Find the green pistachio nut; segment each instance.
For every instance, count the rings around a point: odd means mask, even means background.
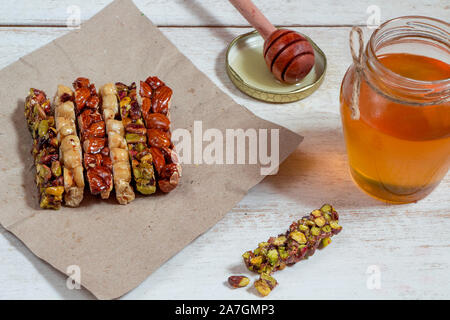
[[[258,256],[250,259],[250,263],[254,266],[255,266],[259,268],[263,260],[263,257],[262,256]]]
[[[45,189],[45,193],[50,195],[57,196],[57,197],[62,195],[64,191],[64,187],[62,186],[58,186],[56,187],[48,187]]]
[[[54,161],[51,166],[51,170],[54,176],[59,177],[62,173],[61,166],[59,161]]]
[[[277,281],[272,277],[268,274],[264,273],[262,273],[260,277],[261,277],[261,279],[267,282],[270,287],[270,288],[274,288],[277,284]]]
[[[127,133],[125,137],[128,144],[129,143],[145,143],[146,141],[146,137],[145,135],[141,135],[133,133]]]
[[[267,296],[271,292],[271,288],[269,286],[264,280],[260,279],[260,280],[255,281],[254,285],[258,292],[263,296]]]
[[[267,254],[267,258],[269,262],[272,266],[275,265],[278,260],[278,253],[276,249],[270,249]]]
[[[141,178],[142,176],[141,170],[140,169],[135,167],[134,169],[133,167],[133,174],[136,180]]]
[[[336,229],[340,229],[341,227],[338,223],[337,221],[333,220],[329,222],[331,223],[330,224],[331,228]]]
[[[320,210],[324,213],[330,213],[332,210],[333,209],[331,205],[327,204],[324,204],[321,208]]]
[[[309,230],[308,226],[302,224],[301,223],[298,227],[299,230],[303,232],[305,232],[309,231]]]
[[[322,213],[320,210],[316,209],[317,210],[314,210],[310,213],[315,217],[319,217],[323,214]]]
[[[278,247],[279,256],[283,259],[283,260],[288,258],[289,256],[290,255],[286,252],[285,247]]]
[[[308,241],[307,240],[305,236],[302,232],[296,231],[294,231],[289,234],[289,237],[294,240],[300,244],[304,244]]]
[[[144,150],[146,146],[145,145],[144,143],[138,143],[135,148],[136,148],[137,151],[140,152]]]
[[[325,248],[327,246],[332,242],[330,237],[325,237],[327,238],[322,239],[321,244],[321,248]]]
[[[321,227],[325,225],[326,223],[326,219],[323,217],[319,217],[315,219],[314,220],[315,224],[319,227]]]
[[[312,227],[311,230],[311,234],[315,236],[316,236],[320,235],[321,231],[320,228],[316,227]]]
[[[42,120],[39,122],[38,133],[39,137],[41,137],[45,136],[49,128],[49,125],[48,120]]]
[[[273,242],[274,245],[276,246],[280,246],[284,244],[286,242],[287,238],[284,236],[280,236],[276,238]]]
[[[148,185],[136,185],[137,190],[142,194],[147,195],[152,194],[156,192],[156,186]]]

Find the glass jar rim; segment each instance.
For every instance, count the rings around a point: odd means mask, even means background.
[[[450,24],[442,20],[434,18],[423,16],[403,16],[388,20],[381,24],[372,34],[368,43],[366,54],[366,59],[370,59],[377,69],[382,70],[382,72],[397,80],[409,83],[413,85],[421,86],[434,85],[450,85],[450,78],[443,79],[430,81],[424,80],[419,80],[411,78],[405,77],[393,71],[382,64],[377,55],[375,49],[377,40],[384,31],[387,26],[395,22],[404,20],[406,22],[412,22],[415,20],[422,20],[430,22],[437,24],[441,24],[449,28],[450,28]],[[450,38],[450,32],[443,30],[440,31],[446,33]],[[433,28],[438,28],[436,25],[432,25]]]

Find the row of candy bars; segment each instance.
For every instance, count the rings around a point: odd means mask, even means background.
[[[33,154],[37,171],[36,181],[40,194],[40,207],[58,209],[61,205],[63,197],[66,205],[74,207],[78,206],[84,197],[85,180],[92,195],[100,195],[102,199],[108,199],[113,188],[119,204],[127,204],[135,199],[133,185],[140,194],[148,195],[154,193],[158,188],[163,192],[169,192],[175,188],[181,175],[181,168],[170,135],[170,122],[168,116],[172,90],[156,77],[150,77],[141,84],[139,100],[135,83],[128,86],[122,83],[108,83],[97,92],[95,85],[86,78],[79,77],[73,82],[73,89],[59,84],[52,107],[43,90],[31,89],[25,104],[25,114],[29,128],[33,138]],[[148,79],[152,79],[158,86],[153,85],[154,91],[149,90]],[[158,87],[163,87],[164,95],[159,94]],[[156,123],[154,119],[163,117],[163,120]],[[160,106],[159,110],[151,106]]]

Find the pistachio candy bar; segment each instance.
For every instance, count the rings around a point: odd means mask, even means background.
[[[178,160],[178,156],[171,140],[170,124],[170,106],[173,91],[166,84],[156,77],[148,77],[145,82],[140,81],[140,96],[142,100],[142,109],[147,130],[148,144],[151,153],[153,157],[153,161],[157,176],[158,186],[161,191],[167,193],[171,191],[177,187],[181,174],[181,167]]]
[[[269,275],[276,271],[284,269],[288,265],[292,265],[313,255],[316,249],[325,247],[331,243],[331,237],[339,233],[343,229],[339,224],[339,215],[331,205],[325,204],[319,209],[312,211],[310,215],[292,223],[287,232],[276,237],[272,237],[266,242],[260,243],[256,249],[252,251],[248,251],[243,254],[244,262],[249,270],[264,275]],[[260,279],[256,288],[263,290],[262,295],[266,295],[267,287],[267,279]]]
[[[47,209],[59,209],[61,205],[64,189],[61,168],[58,151],[58,141],[56,135],[55,121],[51,107],[50,102],[43,91],[37,89],[31,88],[25,102],[25,117],[27,121],[30,132],[33,138],[33,147],[32,152],[36,169],[36,183],[39,189],[40,195],[40,207]]]
[[[108,144],[110,151],[110,157],[112,162],[114,185],[117,201],[121,204],[127,204],[135,199],[135,194],[130,184],[131,180],[131,175],[130,162],[127,148],[127,144],[124,136],[125,132],[122,122],[119,117],[116,86],[112,83],[107,83],[99,90],[102,98],[101,107],[103,113],[103,117],[106,123],[106,130],[108,137]]]
[[[63,167],[63,171],[65,195],[64,198],[66,205],[73,207],[78,207],[84,197],[84,181],[82,159],[82,151],[75,124],[74,95],[71,89],[62,85],[58,85],[57,91],[54,99],[56,128],[58,141],[60,145],[59,153]]]
[[[107,145],[106,130],[105,122],[99,110],[100,99],[98,95],[94,84],[90,82],[88,78],[79,77],[74,81],[73,85],[75,92],[75,108],[77,116],[77,121],[84,153],[83,161],[91,194],[96,195],[100,194],[102,199],[108,199],[113,187],[112,166],[110,155],[110,151]]]
[[[310,215],[292,223],[287,232],[276,237],[271,237],[267,242],[263,242],[253,251],[248,251],[243,254],[244,260],[249,270],[260,273],[265,273],[270,274],[278,270],[284,269],[285,266],[294,264],[314,254],[315,250],[320,246],[324,247],[331,242],[330,238],[340,232],[342,228],[339,224],[339,218],[338,214],[331,205],[326,204],[320,209],[312,211]]]
[[[117,82],[116,87],[119,99],[119,107],[123,125],[125,129],[125,136],[131,161],[133,176],[136,184],[136,188],[141,194],[148,195],[156,192],[156,183],[153,164],[153,158],[147,145],[147,132],[142,115],[142,110],[137,100],[136,85],[134,81],[130,86]]]

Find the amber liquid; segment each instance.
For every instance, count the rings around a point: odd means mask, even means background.
[[[344,79],[341,91],[341,115],[352,177],[359,186],[373,197],[394,203],[414,202],[428,195],[439,183],[446,174],[450,165],[450,102],[429,106],[415,106],[396,102],[375,92],[364,80],[361,85],[359,109],[362,117],[358,120],[352,120],[349,106],[354,70],[350,68]],[[438,60],[422,56],[392,53],[378,57],[384,66],[405,77],[424,81],[442,80],[450,78],[450,65]]]

